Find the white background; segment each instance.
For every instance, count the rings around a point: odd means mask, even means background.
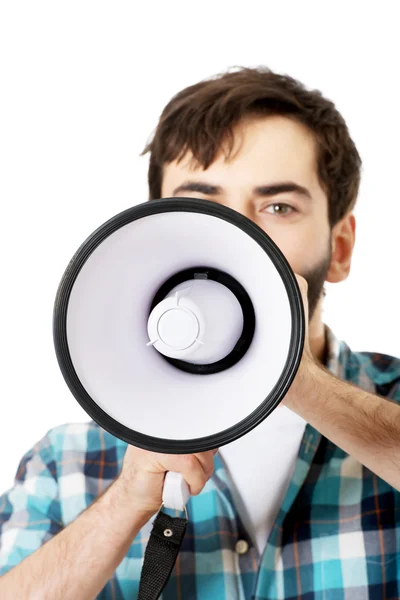
[[[345,118],[363,160],[363,180],[359,199],[357,241],[350,280],[342,284],[328,287],[324,319],[352,348],[400,355],[399,316],[399,137],[400,131],[398,65],[400,50],[396,2],[334,2],[202,2],[70,2],[4,2],[0,10],[0,153],[1,251],[0,318],[1,330],[0,493],[10,486],[20,457],[53,426],[70,421],[84,421],[88,418],[69,392],[56,363],[52,338],[52,308],[57,285],[73,252],[94,229],[116,213],[147,199],[147,157],[138,157],[166,102],[183,87],[233,66],[266,65],[279,72],[292,75],[333,100]]]

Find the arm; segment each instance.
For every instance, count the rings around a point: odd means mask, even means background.
[[[0,579],[0,597],[36,600],[77,600],[93,600],[104,586],[126,554],[130,545],[140,529],[151,517],[152,513],[136,511],[125,485],[117,479],[103,495],[66,528],[15,567]]]
[[[287,406],[302,417],[323,435],[347,453],[352,456],[400,492],[400,406],[389,399],[370,393],[337,378],[324,368],[317,364],[308,362],[308,375],[302,377],[303,381],[295,394],[288,394],[284,402]],[[396,388],[391,395],[396,396]]]
[[[303,354],[300,366],[293,383],[285,397],[283,403],[304,419],[324,436],[396,489],[400,491],[400,405],[391,400],[400,400],[400,382],[395,383],[390,393],[390,399],[381,397],[363,390],[334,376],[314,358],[311,350],[308,329],[308,315],[307,282],[296,274],[304,305],[306,330]]]
[[[0,598],[15,598],[25,600],[93,600],[102,589],[126,554],[130,545],[141,528],[160,507],[165,473],[169,470],[181,472],[188,484],[193,495],[199,494],[213,471],[213,451],[194,455],[167,455],[152,453],[128,445],[121,472],[109,488],[68,526],[62,530],[61,513],[58,497],[59,493],[56,464],[49,439],[46,437],[22,459],[14,488],[7,494],[0,496],[0,572],[10,570],[0,578]]]

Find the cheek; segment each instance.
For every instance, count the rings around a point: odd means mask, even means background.
[[[281,226],[267,231],[268,234],[277,245],[289,263],[293,271],[300,275],[319,263],[322,257],[326,255],[328,248],[329,238],[328,234],[321,234],[317,228],[299,227],[293,225],[285,227]]]

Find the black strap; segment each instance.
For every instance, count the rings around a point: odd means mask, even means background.
[[[159,597],[167,582],[174,566],[186,530],[187,518],[172,517],[160,511],[154,521],[149,541],[146,548],[141,574],[139,590],[138,600],[155,600]]]

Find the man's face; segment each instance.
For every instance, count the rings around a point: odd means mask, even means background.
[[[187,154],[179,164],[175,161],[166,165],[163,172],[162,197],[193,197],[207,199],[225,205],[250,218],[268,234],[282,251],[295,273],[303,276],[308,282],[309,315],[311,319],[321,294],[330,262],[331,244],[327,198],[318,181],[316,170],[315,143],[311,133],[301,124],[281,116],[274,116],[243,121],[235,130],[235,144],[229,161],[225,161],[225,156],[222,152],[207,170],[194,166],[191,155]],[[296,189],[278,190],[270,187],[289,184]]]

